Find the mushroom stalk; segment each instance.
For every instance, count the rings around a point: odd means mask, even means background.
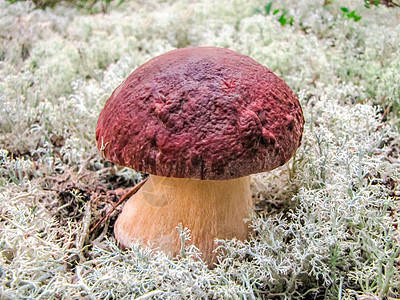
[[[176,228],[179,223],[191,230],[191,243],[198,247],[203,255],[203,259],[210,264],[215,260],[216,255],[213,251],[216,245],[215,238],[228,239],[236,238],[240,240],[246,239],[248,232],[248,224],[243,220],[249,217],[252,205],[249,176],[228,180],[205,180],[164,177],[152,175],[138,192],[127,201],[115,225],[115,236],[122,246],[128,247],[133,240],[137,239],[150,244],[169,254],[174,255],[178,254],[180,249],[179,233]]]

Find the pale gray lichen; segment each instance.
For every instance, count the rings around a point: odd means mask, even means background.
[[[255,10],[266,5],[261,1],[198,1],[188,6],[185,1],[162,1],[130,2],[111,8],[107,14],[92,15],[59,5],[55,10],[34,10],[29,2],[10,3],[0,0],[0,146],[6,150],[0,150],[0,296],[5,299],[32,299],[85,298],[123,299],[139,297],[143,299],[258,298],[292,299],[313,297],[333,299],[400,298],[399,245],[399,145],[398,124],[400,73],[400,10],[383,6],[365,9],[362,1],[347,1],[347,6],[357,10],[363,17],[359,22],[343,18],[338,1],[323,7],[322,1],[273,1],[273,7],[287,10],[294,18],[294,26],[282,26],[274,16],[260,14]],[[156,250],[134,244],[130,250],[122,251],[116,246],[112,233],[112,224],[117,212],[93,235],[89,230],[111,207],[103,189],[111,188],[110,179],[134,184],[141,176],[131,170],[117,168],[102,160],[95,149],[94,132],[98,115],[108,96],[133,69],[153,57],[176,47],[185,45],[227,47],[248,55],[267,66],[285,80],[299,95],[306,119],[303,143],[293,160],[283,167],[268,173],[254,175],[251,182],[257,212],[251,217],[253,232],[249,241],[219,241],[220,263],[211,271],[201,260],[201,255],[194,246],[184,247],[179,259],[171,258]],[[181,228],[178,232],[184,245],[190,229]]]

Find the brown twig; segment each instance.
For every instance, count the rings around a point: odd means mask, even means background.
[[[391,109],[392,105],[391,102],[385,109],[382,116],[382,121],[386,121],[387,115],[388,114],[390,109]]]
[[[143,185],[147,180],[149,178],[146,178],[135,186],[121,198],[111,210],[99,221],[98,221],[90,231],[91,234],[105,219],[109,217],[114,210],[123,202],[128,198],[134,195]]]

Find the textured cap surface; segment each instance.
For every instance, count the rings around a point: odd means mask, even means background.
[[[142,172],[169,177],[217,180],[230,179],[270,170],[282,165],[289,160],[299,146],[301,141],[304,121],[302,111],[298,100],[287,84],[266,68],[249,57],[227,49],[210,47],[176,49],[154,58],[138,68],[116,89],[106,103],[98,120],[96,132],[97,145],[104,157],[117,164],[126,166]]]

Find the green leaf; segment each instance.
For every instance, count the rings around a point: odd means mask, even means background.
[[[344,7],[341,7],[341,10],[345,13],[347,13],[349,11],[348,8]]]
[[[287,18],[284,17],[285,14],[282,14],[278,20],[281,24],[283,26],[285,26],[287,22]]]
[[[351,11],[348,15],[347,14],[348,18],[353,18],[357,15],[355,15],[355,10]]]
[[[265,7],[265,11],[267,15],[269,14],[271,9],[272,3],[271,1],[270,3],[268,3]]]
[[[276,15],[278,12],[279,14],[279,11],[281,10],[277,9],[273,11],[273,15]]]

